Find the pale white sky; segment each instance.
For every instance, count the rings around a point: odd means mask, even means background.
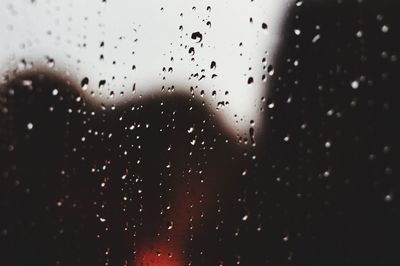
[[[46,56],[55,60],[54,70],[62,73],[68,71],[73,79],[79,82],[85,77],[89,77],[89,88],[84,92],[91,101],[107,103],[133,102],[141,95],[145,97],[160,93],[162,86],[169,87],[173,85],[183,93],[188,93],[190,86],[198,86],[195,90],[197,100],[205,100],[210,110],[215,112],[220,120],[233,135],[247,133],[250,125],[250,120],[254,120],[259,128],[261,97],[267,96],[268,72],[262,69],[264,65],[274,65],[275,55],[279,44],[283,19],[293,0],[243,0],[230,1],[156,0],[140,1],[108,0],[105,4],[100,0],[37,0],[33,3],[29,0],[3,0],[0,4],[0,74],[18,66],[18,62],[23,58],[37,65],[46,64]],[[194,32],[200,32],[203,40],[191,39]],[[217,102],[229,101],[229,105],[218,109]],[[105,86],[99,90],[98,85],[100,80],[106,80]],[[136,94],[132,93],[132,85],[136,83]],[[109,91],[114,91],[116,96],[109,98]],[[216,69],[211,69],[211,61],[215,61]],[[248,84],[249,77],[253,77],[254,83]],[[88,95],[93,89],[95,96]],[[265,73],[267,81],[261,80]],[[199,95],[204,89],[204,97]],[[194,55],[189,48],[194,48]],[[102,53],[104,60],[99,60]],[[212,96],[214,89],[217,95]],[[265,56],[266,62],[262,61]]]

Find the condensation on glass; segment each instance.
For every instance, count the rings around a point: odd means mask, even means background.
[[[395,90],[398,86],[399,24],[395,11],[400,5],[393,0],[342,0],[200,1],[152,1],[4,0],[0,4],[0,243],[1,265],[157,265],[161,266],[210,265],[398,265],[395,251],[400,211],[398,207],[398,137],[396,127]]]

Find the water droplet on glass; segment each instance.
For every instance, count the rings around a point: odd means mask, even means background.
[[[216,62],[214,61],[212,61],[210,67],[211,69],[215,70],[216,68]]]
[[[302,5],[303,4],[303,0],[296,0],[296,6],[298,6],[298,7]]]
[[[273,102],[272,102],[268,104],[268,108],[271,109],[273,109],[275,107],[275,103]]]
[[[393,198],[393,194],[391,193],[390,193],[386,195],[385,196],[384,198],[385,202],[392,202]]]
[[[326,142],[325,143],[325,148],[330,148],[331,147],[331,143],[332,142],[328,141]]]
[[[353,89],[358,89],[359,87],[359,81],[355,80],[350,83],[352,84],[350,84]]]
[[[199,32],[193,32],[191,36],[191,39],[196,40],[197,43],[201,42],[203,37],[201,33]]]
[[[170,230],[173,228],[173,221],[170,221],[168,225],[167,229]]]
[[[273,76],[274,74],[274,69],[272,65],[270,65],[267,67],[267,71],[270,76]]]
[[[314,36],[312,40],[312,43],[316,43],[321,37],[321,36],[322,35],[318,34]]]
[[[249,77],[248,79],[248,83],[250,86],[253,82],[254,84],[254,78],[253,77]]]
[[[389,31],[389,27],[387,25],[383,25],[381,28],[382,32],[387,33]]]
[[[46,57],[46,63],[49,68],[53,68],[55,66],[55,62],[54,59],[50,58],[51,57]]]
[[[266,23],[262,23],[262,28],[266,33],[268,29],[268,25]]]
[[[87,90],[88,86],[89,80],[86,76],[85,78],[83,78],[81,82],[81,86],[82,90],[85,90],[83,91]]]
[[[106,83],[106,80],[100,80],[98,85],[99,89],[102,89]]]

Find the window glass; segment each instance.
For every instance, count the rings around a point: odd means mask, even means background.
[[[18,0],[2,0],[0,5],[0,265],[124,265],[128,266],[241,265],[399,265],[397,241],[400,237],[398,125],[397,97],[400,37],[398,14],[400,4],[394,0],[334,0],[206,1]]]

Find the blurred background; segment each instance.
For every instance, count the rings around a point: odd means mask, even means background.
[[[397,12],[400,4],[390,0],[272,1],[250,1],[237,3],[155,2],[147,3],[104,1],[21,1],[2,1],[0,53],[1,86],[0,93],[0,227],[1,265],[232,265],[398,265],[400,212],[398,171],[399,157],[397,93],[400,43]]]

